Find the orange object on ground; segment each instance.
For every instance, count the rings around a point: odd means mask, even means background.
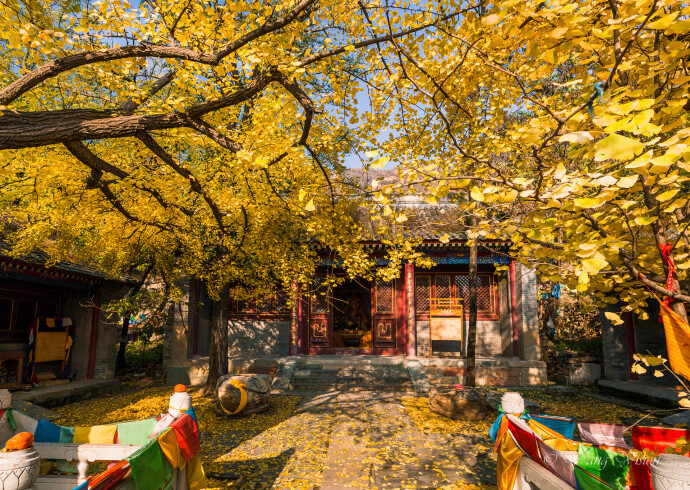
[[[671,367],[674,372],[690,380],[690,326],[677,314],[668,306],[660,301],[661,314],[660,314],[664,327],[668,354]]]
[[[29,432],[20,432],[8,440],[5,445],[5,451],[14,451],[26,449],[32,446],[34,442],[34,436]]]

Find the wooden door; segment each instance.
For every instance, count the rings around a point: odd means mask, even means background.
[[[373,283],[372,300],[372,312],[373,348],[385,348],[396,347],[397,332],[397,321],[396,306],[397,302],[396,285],[396,280],[385,281],[378,279]]]
[[[321,276],[316,276],[312,293],[310,297],[309,328],[309,343],[310,347],[333,347],[333,324],[332,293],[329,287],[324,284],[325,277]]]

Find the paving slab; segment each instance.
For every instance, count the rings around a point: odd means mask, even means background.
[[[489,437],[477,437],[460,434],[421,433],[410,418],[403,404],[406,394],[368,391],[331,391],[306,393],[290,418],[263,432],[240,435],[229,435],[223,442],[229,449],[220,459],[227,469],[228,474],[235,474],[236,488],[273,488],[348,489],[437,488],[447,485],[461,485],[470,483],[495,484],[495,462],[492,458]]]
[[[39,420],[54,421],[62,417],[60,414],[34,404],[27,402],[21,398],[13,397],[12,404],[12,409],[15,411],[20,412],[34,419]]]

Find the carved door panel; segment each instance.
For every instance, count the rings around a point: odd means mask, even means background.
[[[376,348],[396,347],[397,330],[396,297],[396,280],[386,281],[379,279],[373,283],[372,300],[372,316],[373,338],[373,346]]]
[[[309,343],[311,347],[333,347],[333,331],[332,324],[333,317],[331,291],[329,287],[324,284],[325,277],[321,276],[316,276],[312,293],[310,297],[309,336]]]

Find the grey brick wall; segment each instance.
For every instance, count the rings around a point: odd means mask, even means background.
[[[603,371],[603,378],[614,381],[625,381],[630,379],[630,371],[629,367],[627,329],[625,323],[619,325],[615,325],[605,317],[605,312],[610,311],[616,313],[620,313],[620,307],[612,305],[607,305],[607,307],[600,310],[600,318],[602,329]]]
[[[86,379],[89,354],[92,317],[91,298],[68,298],[63,305],[63,316],[71,317],[74,323],[74,341],[70,354],[71,358],[70,363],[71,369],[77,371],[77,379],[81,380]]]
[[[290,322],[286,320],[238,320],[232,319],[228,322],[229,338],[229,356],[287,356],[289,349],[289,336]]]

